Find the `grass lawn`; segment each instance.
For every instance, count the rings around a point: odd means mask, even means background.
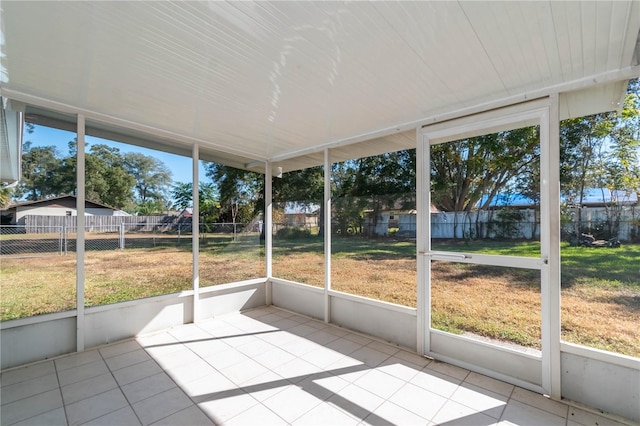
[[[562,245],[562,332],[564,340],[638,357],[640,352],[640,245],[623,245],[620,249],[570,247]],[[432,272],[432,327],[456,333],[469,333],[535,348],[540,346],[540,303],[539,272],[434,261]],[[86,305],[93,306],[190,289],[192,261],[190,243],[177,246],[118,250],[86,251]],[[412,307],[416,306],[416,263],[414,242],[386,239],[338,238],[332,240],[332,285],[333,289]],[[71,255],[0,260],[1,275],[0,306],[2,320],[73,309],[75,305],[75,256]],[[232,243],[228,238],[209,236],[200,243],[200,287],[265,276],[264,253],[256,235]],[[275,276],[316,286],[323,286],[323,242],[316,239],[285,240],[275,239],[274,244],[273,269]],[[537,256],[540,244],[525,242],[463,242],[441,242],[437,249],[525,256]]]

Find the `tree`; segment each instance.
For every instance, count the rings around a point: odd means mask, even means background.
[[[203,223],[213,223],[218,221],[220,206],[215,186],[211,183],[200,182],[198,186],[199,208],[199,214],[202,219]],[[181,210],[192,207],[193,205],[193,186],[191,182],[187,183],[183,182],[176,182],[171,192],[174,202],[174,206]]]
[[[259,213],[264,211],[264,178],[262,174],[239,169],[232,167],[216,163],[207,163],[205,166],[206,176],[212,179],[219,196],[220,212],[220,220],[234,222],[249,222],[255,218]]]
[[[432,202],[441,210],[455,212],[464,212],[468,218],[473,210],[488,209],[497,194],[515,185],[517,179],[537,163],[539,156],[539,129],[535,127],[527,127],[436,145],[431,148],[431,178]],[[481,236],[482,231],[476,214],[476,237]]]
[[[85,196],[87,200],[105,204],[111,207],[119,209],[130,207],[133,200],[133,188],[135,183],[134,178],[123,168],[123,159],[119,149],[102,144],[95,144],[90,147],[89,151],[85,156]],[[70,155],[62,160],[59,189],[64,193],[77,194],[76,183],[77,158],[75,154],[77,147],[77,139],[69,143]]]
[[[138,205],[157,205],[161,211],[166,204],[168,191],[171,183],[171,172],[164,163],[151,156],[148,156],[141,153],[130,152],[123,155],[123,165],[125,170],[133,177],[135,182],[134,187],[136,201]]]
[[[13,194],[14,190],[14,187],[8,187],[5,182],[1,183],[0,184],[0,209],[3,209],[7,207],[11,202],[11,198]]]
[[[14,194],[19,198],[25,197],[28,200],[38,200],[53,196],[60,195],[62,192],[58,185],[58,175],[61,166],[61,162],[58,158],[58,153],[55,146],[33,147],[30,142],[25,142],[24,147],[24,152],[22,156],[22,178]]]
[[[640,135],[640,79],[630,81],[622,110],[565,120],[561,124],[560,133],[561,155],[561,189],[564,196],[580,209],[584,202],[586,190],[590,188],[599,188],[603,196],[617,194],[621,192],[628,196],[633,193],[640,194],[640,155],[638,151]],[[604,205],[607,215],[607,235],[612,236],[616,235],[621,211],[620,200],[612,199]],[[578,213],[577,230],[581,232],[583,228],[580,214]]]
[[[324,180],[323,167],[317,166],[309,168],[285,173],[280,178],[276,177],[273,178],[273,201],[282,203],[293,202],[300,206],[307,207],[314,205],[320,205],[319,224],[319,232],[318,234],[321,238],[324,234]]]

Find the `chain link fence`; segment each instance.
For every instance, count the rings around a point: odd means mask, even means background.
[[[96,251],[155,248],[160,247],[179,247],[190,248],[192,243],[192,223],[179,223],[172,226],[156,225],[124,224],[97,226],[86,226],[85,231],[85,251]],[[54,256],[75,253],[76,249],[77,230],[75,226],[41,226],[35,229],[17,225],[1,225],[0,230],[0,257],[9,258]],[[206,223],[200,225],[200,238],[227,238],[231,243],[244,235],[260,233],[261,229],[261,223]]]

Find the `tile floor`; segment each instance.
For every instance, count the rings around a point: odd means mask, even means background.
[[[543,397],[523,389],[448,364],[430,360],[373,339],[272,307],[268,307],[192,324],[3,372],[0,379],[1,425],[285,425],[414,425],[594,425],[617,424],[612,421]]]

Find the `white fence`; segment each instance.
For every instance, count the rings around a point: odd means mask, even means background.
[[[431,213],[431,234],[433,238],[502,238],[525,239],[540,239],[540,220],[538,211],[531,209],[512,210],[518,214],[510,217],[500,214],[500,210],[464,212],[445,212]],[[572,208],[563,213],[562,233],[567,234],[573,231],[595,233],[602,232],[609,218],[615,213],[619,214],[617,238],[623,241],[631,241],[639,238],[640,226],[640,209],[636,206],[630,206],[614,211],[607,211],[604,207],[588,208]],[[416,236],[416,214],[399,214],[398,236]]]

